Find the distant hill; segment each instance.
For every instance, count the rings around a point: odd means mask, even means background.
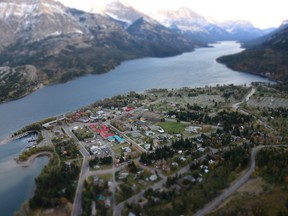
[[[230,68],[234,70],[253,73],[273,79],[279,81],[288,82],[288,26],[285,21],[278,29],[268,35],[263,37],[259,39],[248,43],[248,48],[240,53],[232,55],[220,57],[218,60],[218,62],[226,64]]]

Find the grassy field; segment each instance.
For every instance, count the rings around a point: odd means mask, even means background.
[[[163,122],[156,124],[165,130],[165,132],[166,132],[174,134],[176,134],[184,132],[186,127],[187,127],[187,125],[182,123],[174,122]]]
[[[100,175],[97,175],[99,178],[105,180],[103,181],[108,181],[112,180],[112,176],[113,178],[112,174],[104,174]]]

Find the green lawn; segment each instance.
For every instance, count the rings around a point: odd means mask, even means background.
[[[174,134],[182,133],[188,125],[182,124],[184,123],[172,122],[163,122],[156,124],[165,130],[163,131]]]

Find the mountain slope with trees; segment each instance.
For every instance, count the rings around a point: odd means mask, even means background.
[[[249,48],[240,53],[232,55],[220,57],[218,60],[218,62],[226,64],[230,68],[234,70],[253,73],[270,78],[276,80],[284,82],[288,82],[288,25],[282,25],[281,27],[269,35],[259,39],[260,43],[254,40],[254,44],[249,42]]]

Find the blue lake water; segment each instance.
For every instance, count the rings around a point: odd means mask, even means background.
[[[27,139],[23,137],[23,139],[15,141],[6,145],[2,145],[0,150],[0,215],[10,216],[14,215],[14,213],[21,205],[24,201],[32,196],[35,186],[34,182],[34,178],[39,175],[44,165],[48,164],[48,157],[41,157],[34,160],[32,164],[28,167],[22,167],[15,162],[14,158],[18,156],[20,152],[28,143]]]
[[[24,98],[0,105],[0,140],[8,136],[17,130],[28,124],[48,117],[62,114],[74,110],[97,100],[132,91],[141,92],[148,89],[155,88],[203,87],[207,85],[214,86],[217,84],[248,84],[255,81],[268,82],[265,78],[246,73],[235,72],[216,62],[216,58],[241,51],[240,45],[234,42],[222,42],[224,43],[215,44],[213,48],[200,48],[193,52],[167,58],[146,58],[124,62],[109,73],[98,75],[90,75],[76,79],[64,84],[58,84],[45,87]],[[14,201],[19,199],[24,200],[30,196],[33,186],[34,178],[41,168],[46,163],[45,159],[39,158],[30,168],[22,168],[13,163],[13,158],[17,156],[23,147],[21,141],[15,141],[15,142],[0,146],[0,216],[4,207],[13,211],[19,202]]]
[[[216,48],[202,48],[198,49],[194,52],[188,53],[173,57],[165,58],[147,58],[129,61],[123,63],[115,69],[108,73],[100,75],[91,75],[79,78],[64,84],[53,85],[45,87],[26,97],[19,100],[0,105],[0,115],[1,119],[0,128],[0,139],[6,136],[28,124],[44,118],[65,113],[73,110],[97,100],[132,91],[140,92],[151,88],[165,88],[190,87],[202,87],[206,85],[227,84],[237,84],[250,83],[254,81],[267,81],[267,79],[247,73],[235,72],[216,62],[216,58],[223,55],[234,53],[241,51],[239,44],[232,42],[225,42],[214,45]]]

